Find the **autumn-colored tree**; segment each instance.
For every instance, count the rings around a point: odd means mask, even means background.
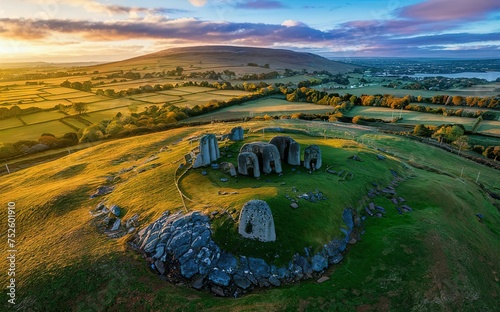
[[[76,102],[72,104],[73,111],[74,109],[76,113],[80,115],[85,113],[88,109],[88,104],[83,102]]]

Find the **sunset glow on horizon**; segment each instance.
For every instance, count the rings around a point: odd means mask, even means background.
[[[173,47],[199,45],[233,45],[281,48],[314,53],[329,57],[421,57],[488,58],[498,57],[500,50],[500,2],[489,0],[423,0],[399,1],[388,0],[331,2],[326,0],[311,1],[245,0],[236,1],[222,0],[141,1],[85,0],[60,1],[54,0],[30,0],[12,1],[0,0],[0,63],[33,61],[66,62],[94,61],[98,62],[120,60]]]

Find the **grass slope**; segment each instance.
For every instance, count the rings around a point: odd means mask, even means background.
[[[352,130],[349,134],[364,144],[340,140],[323,139],[313,140],[326,148],[325,162],[347,167],[346,156],[357,152],[365,162],[347,164],[355,174],[352,181],[322,185],[320,190],[334,192],[332,207],[356,204],[360,194],[366,194],[362,182],[385,178],[377,174],[381,164],[387,167],[400,166],[400,161],[408,163],[426,163],[428,170],[410,168],[409,179],[396,189],[415,211],[400,216],[385,197],[377,197],[375,202],[387,208],[386,218],[368,218],[361,242],[349,248],[345,261],[326,272],[331,279],[321,285],[311,281],[256,292],[238,299],[216,298],[209,294],[166,283],[149,271],[141,257],[125,248],[126,238],[111,240],[97,233],[91,224],[89,212],[101,199],[89,199],[89,195],[110,176],[118,177],[115,191],[107,197],[107,202],[122,205],[126,218],[139,212],[141,224],[148,224],[167,209],[181,209],[182,205],[173,183],[174,174],[186,149],[192,148],[187,140],[177,141],[199,133],[225,131],[233,126],[216,124],[202,127],[181,129],[105,143],[74,153],[56,161],[43,164],[5,176],[0,182],[4,208],[9,200],[17,203],[17,247],[19,251],[16,264],[17,296],[16,310],[53,311],[69,310],[84,311],[114,310],[119,311],[339,311],[409,311],[495,311],[500,293],[499,275],[500,239],[500,215],[493,202],[475,182],[475,171],[481,170],[480,182],[491,190],[499,192],[498,172],[417,142],[410,142],[398,137]],[[340,137],[344,131],[333,124],[296,121],[274,121],[270,123],[243,124],[245,128],[277,126],[305,129]],[[301,238],[312,242],[333,220],[318,220],[311,216],[301,220],[311,236]],[[269,198],[278,223],[285,217],[272,204],[291,184],[281,187],[261,187],[263,197]],[[375,151],[369,147],[385,148],[390,159],[386,162],[371,163],[370,157]],[[245,200],[244,188],[256,182],[239,178],[240,198],[234,198],[234,206]],[[217,172],[209,172],[205,187],[219,188]],[[300,214],[327,208],[317,204],[310,207],[304,203],[296,212]],[[117,173],[131,166],[148,169],[141,173],[133,171]],[[167,144],[169,150],[158,154],[158,159],[145,161]],[[301,145],[313,142],[312,137],[297,136]],[[188,183],[198,173],[194,171],[185,176],[182,183]],[[2,292],[0,301],[8,309],[6,293]],[[462,166],[466,168],[463,181],[458,179]],[[485,215],[484,222],[478,222],[476,212]],[[318,172],[311,176],[320,179],[329,177]],[[6,222],[1,222],[0,231],[6,233]],[[1,209],[1,219],[6,220],[6,209]],[[0,282],[5,286],[7,275],[3,274]],[[224,200],[219,205],[233,206]]]

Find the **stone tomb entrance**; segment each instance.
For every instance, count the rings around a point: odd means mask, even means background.
[[[262,142],[251,142],[253,143],[248,143],[242,146],[239,153],[252,153],[256,155],[258,160],[259,168],[263,173],[268,174],[274,171],[277,173],[281,173],[282,171],[280,155],[278,148],[275,145]]]
[[[243,152],[238,155],[238,172],[243,175],[254,176],[255,178],[259,178],[260,176],[260,169],[259,160],[256,154],[252,152]]]
[[[304,166],[306,169],[313,170],[319,169],[322,165],[322,157],[320,148],[316,145],[309,145],[304,151]]]
[[[255,239],[264,242],[276,241],[276,236],[274,222],[271,209],[265,201],[259,200],[251,200],[244,204],[240,215],[238,233],[246,238]]]

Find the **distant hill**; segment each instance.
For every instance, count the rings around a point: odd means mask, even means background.
[[[123,69],[136,67],[140,69],[147,67],[155,66],[159,69],[168,69],[180,66],[187,70],[216,70],[218,68],[230,67],[239,68],[247,68],[249,72],[255,72],[258,68],[260,72],[289,69],[294,70],[320,71],[325,70],[335,74],[350,72],[359,66],[333,61],[315,54],[298,52],[282,49],[257,48],[253,47],[221,46],[194,46],[192,47],[173,48],[121,61],[95,66],[95,70],[102,70]],[[247,64],[255,64],[260,65],[253,69]],[[269,65],[269,69],[262,67],[267,64]]]

